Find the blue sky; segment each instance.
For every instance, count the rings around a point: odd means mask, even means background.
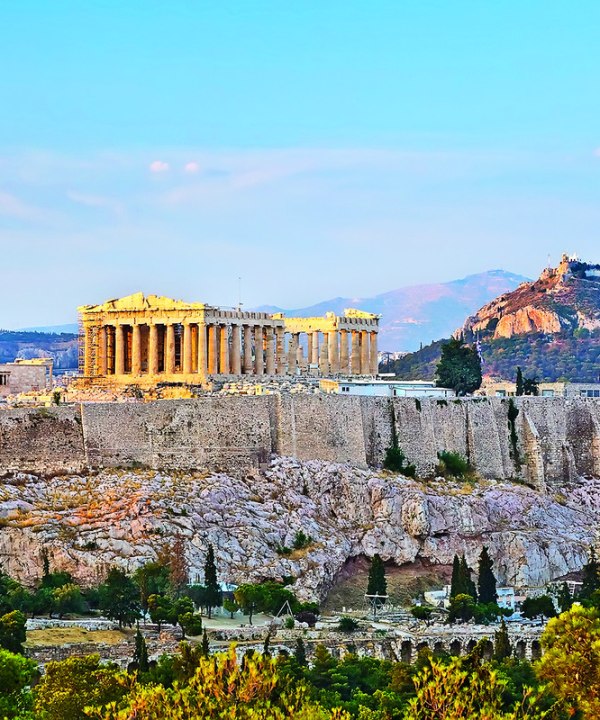
[[[245,305],[303,306],[334,296],[366,296],[408,284],[442,281],[497,267],[530,276],[565,250],[600,262],[600,49],[600,5],[596,2],[294,2],[94,1],[6,0],[0,10],[0,246],[3,251],[0,326],[13,327],[72,321],[76,305],[140,290],[224,305],[237,303],[239,276]]]

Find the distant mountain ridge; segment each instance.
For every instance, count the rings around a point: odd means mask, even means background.
[[[418,349],[421,343],[426,344],[434,340],[450,336],[475,310],[499,295],[512,291],[529,279],[500,269],[471,275],[449,282],[403,287],[367,298],[335,298],[301,309],[286,309],[266,305],[255,309],[265,312],[277,312],[304,317],[323,315],[327,311],[342,313],[345,308],[352,307],[382,315],[380,330],[379,349],[386,351],[410,351]]]

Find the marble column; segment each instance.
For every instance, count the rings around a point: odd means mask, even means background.
[[[157,325],[153,323],[149,327],[148,352],[148,371],[149,375],[154,375],[158,374],[158,329]]]
[[[83,374],[85,377],[89,377],[93,374],[92,357],[92,350],[94,339],[94,329],[90,326],[86,326],[84,330],[84,343],[83,352],[84,350]]]
[[[165,334],[165,374],[172,375],[175,373],[175,326],[172,324],[167,324]]]
[[[115,327],[115,375],[123,375],[125,371],[125,359],[124,336],[124,326],[118,323]]]
[[[276,339],[276,371],[279,376],[286,373],[286,361],[284,343],[284,328],[278,327],[275,329]]]
[[[299,333],[292,333],[289,339],[289,342],[287,358],[288,374],[292,375],[296,375],[297,356],[297,352],[299,341]]]
[[[210,375],[214,375],[218,374],[218,353],[219,331],[218,325],[213,324],[208,325],[208,372]]]
[[[323,341],[321,345],[320,351],[319,368],[321,375],[329,375],[330,369],[329,365],[328,344],[328,333],[323,333]]]
[[[359,331],[355,330],[352,330],[351,345],[351,375],[360,375],[360,338]]]
[[[348,332],[345,330],[340,330],[340,372],[345,375],[349,374],[350,369],[349,366],[348,341]]]
[[[188,322],[183,325],[183,333],[182,338],[183,346],[181,353],[183,359],[182,364],[183,365],[182,370],[184,374],[190,374],[192,371],[192,331],[191,326]]]
[[[253,374],[253,370],[252,337],[252,327],[249,325],[243,325],[243,346],[244,366],[243,368],[244,374]]]
[[[108,348],[107,327],[103,325],[98,328],[98,350],[96,374],[100,376],[106,376],[108,368]]]
[[[131,350],[132,354],[131,361],[131,369],[132,375],[137,376],[141,375],[141,326],[135,323],[132,327],[132,341]]]
[[[266,327],[266,375],[275,375],[275,350],[274,329],[271,327]]]
[[[300,374],[306,374],[307,367],[304,356],[302,343],[300,341],[300,333],[298,333],[298,337],[296,353],[296,364],[300,371]]]
[[[311,363],[314,365],[318,365],[319,361],[319,332],[314,330],[311,334],[310,340],[312,347],[312,356]]]
[[[369,343],[369,333],[363,329],[360,334],[360,345],[361,355],[360,359],[361,367],[361,374],[365,375],[370,373],[370,366]]]
[[[207,329],[206,325],[203,323],[198,324],[198,339],[197,343],[198,347],[197,362],[197,373],[203,377],[206,377],[207,373]]]
[[[330,369],[330,374],[339,374],[339,364],[338,333],[335,329],[328,333],[328,350]]]
[[[263,338],[264,332],[262,326],[256,326],[254,330],[255,361],[255,371],[256,375],[263,375],[264,371],[264,358],[263,354],[264,350],[264,343]]]
[[[375,376],[378,374],[378,359],[377,332],[372,331],[370,334],[370,373]]]
[[[219,370],[220,374],[226,375],[230,374],[229,357],[229,334],[227,325],[220,325],[220,366]]]
[[[239,325],[233,324],[231,327],[231,358],[230,362],[231,368],[231,373],[235,375],[241,375],[242,368],[241,359],[241,337],[240,333],[241,329]]]

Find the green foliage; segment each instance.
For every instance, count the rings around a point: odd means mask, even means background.
[[[120,569],[113,568],[109,571],[106,581],[99,588],[99,595],[100,609],[110,619],[118,621],[119,627],[130,626],[141,616],[141,607],[139,589],[135,582]]]
[[[551,597],[547,595],[542,595],[537,597],[527,597],[521,605],[521,612],[523,616],[529,619],[533,619],[537,617],[541,617],[552,618],[557,614]]]
[[[452,623],[458,620],[465,622],[473,618],[474,617],[476,604],[472,596],[468,594],[460,593],[451,598],[448,617],[448,622]]]
[[[437,381],[440,386],[453,389],[460,396],[473,392],[479,388],[482,382],[481,361],[476,348],[464,345],[463,341],[458,339],[452,339],[441,346],[441,356],[437,368]]]
[[[16,654],[0,648],[0,717],[6,720],[10,720],[24,718],[27,711],[31,708],[32,696],[29,688],[37,672],[37,665],[33,660],[27,659],[20,654]]]
[[[297,664],[302,667],[307,667],[308,665],[305,646],[304,642],[302,638],[297,638],[296,643],[294,654],[294,657]]]
[[[583,720],[597,720],[600,716],[600,613],[595,609],[574,605],[571,609],[548,623],[541,640],[545,652],[539,663],[538,670],[541,680],[546,682],[553,695],[563,702],[570,717],[579,711]]]
[[[437,454],[439,462],[435,469],[436,474],[448,478],[463,479],[469,475],[472,471],[468,461],[462,457],[461,453],[446,451],[442,451]]]
[[[57,613],[61,619],[66,613],[81,613],[84,608],[83,598],[79,587],[73,583],[69,583],[53,589],[51,594],[53,611]]]
[[[418,605],[412,607],[410,611],[413,617],[419,620],[429,621],[432,615],[433,611],[431,607],[424,605]]]
[[[225,597],[223,601],[223,607],[226,611],[230,613],[230,617],[232,620],[234,615],[240,608],[234,597]]]
[[[495,632],[494,639],[494,660],[501,661],[511,657],[512,653],[512,648],[505,621],[502,618],[499,630]]]
[[[288,601],[293,613],[299,609],[299,604],[292,592],[288,590],[281,584],[271,581],[260,584],[244,584],[239,586],[234,592],[234,597],[236,601],[245,614],[249,615],[249,623],[252,624],[252,617],[255,612],[264,612],[272,614],[277,614]]]
[[[568,586],[566,582],[564,582],[561,587],[558,595],[557,600],[561,612],[565,612],[571,608],[573,604],[573,597],[572,597]]]
[[[209,543],[204,569],[206,593],[206,606],[208,610],[208,617],[211,618],[212,607],[220,607],[222,600],[222,593],[218,581],[213,545]]]
[[[404,453],[401,448],[392,446],[386,449],[383,465],[384,468],[392,472],[396,472],[408,477],[414,478],[416,475],[416,469],[415,465],[409,463]]]
[[[345,616],[340,618],[338,625],[338,630],[349,633],[357,630],[359,626],[358,621],[351,617]]]
[[[311,537],[301,530],[296,532],[293,543],[293,548],[296,550],[301,550],[309,546],[313,541]]]
[[[134,665],[140,673],[146,673],[149,669],[147,645],[138,625],[135,638],[135,649],[133,659],[133,663]]]
[[[516,378],[516,395],[521,397],[524,393],[524,386],[523,375],[521,367],[517,367]]]
[[[465,594],[470,596],[476,603],[477,595],[475,585],[471,578],[471,570],[467,564],[464,554],[460,558],[456,555],[454,556],[450,595],[451,599],[461,594]]]
[[[23,649],[23,644],[26,639],[26,619],[23,613],[17,610],[14,610],[0,617],[0,647],[14,653],[22,653]]]
[[[173,589],[170,584],[169,571],[168,567],[157,562],[147,562],[134,572],[133,578],[139,588],[141,606],[145,613],[148,611],[148,598],[152,595],[159,595],[171,593]]]
[[[578,597],[582,600],[587,600],[598,590],[600,590],[600,563],[596,557],[595,548],[592,546],[590,550],[590,556],[588,561],[584,566],[582,570],[582,586]]]
[[[384,564],[379,554],[375,554],[372,559],[368,577],[367,594],[370,595],[378,595],[383,596],[387,595],[387,584]]]
[[[493,570],[493,562],[490,557],[486,546],[483,546],[479,559],[478,572],[478,598],[480,603],[497,603],[496,579]]]
[[[44,675],[34,691],[34,709],[39,720],[81,720],[85,717],[84,710],[87,706],[102,707],[114,701],[118,701],[128,692],[130,679],[114,665],[101,665],[98,655],[92,655],[85,657],[75,657],[65,660],[46,663]]]

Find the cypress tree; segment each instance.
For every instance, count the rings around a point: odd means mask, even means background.
[[[521,397],[524,393],[524,381],[522,371],[520,367],[517,367],[516,380],[516,395]]]
[[[496,579],[492,570],[493,562],[490,557],[486,546],[483,546],[479,559],[478,572],[478,582],[479,602],[484,603],[497,603]]]
[[[133,657],[133,661],[137,666],[140,673],[148,672],[149,668],[147,645],[138,625],[135,638],[135,648]]]
[[[203,634],[201,645],[201,650],[202,654],[205,658],[209,656],[210,647],[206,631],[206,629],[204,629]]]
[[[455,553],[454,557],[451,583],[450,596],[451,599],[457,595],[462,594],[464,590],[461,585],[460,561],[459,557]]]
[[[596,590],[600,590],[600,563],[599,563],[595,553],[595,548],[592,546],[590,550],[590,557],[588,563],[583,567],[582,588],[581,586],[580,597],[583,599],[589,599]]]
[[[512,653],[512,648],[504,618],[502,618],[500,628],[495,634],[494,639],[494,659],[500,661],[510,657]]]
[[[375,554],[372,559],[368,580],[367,595],[387,595],[387,584],[385,574],[385,568],[382,560],[379,554]]]
[[[217,578],[217,571],[215,561],[214,550],[212,544],[209,544],[204,569],[205,576],[204,581],[206,589],[206,602],[208,613],[208,618],[211,619],[211,612],[213,607],[220,607],[222,600],[222,593]]]
[[[561,587],[557,600],[561,612],[564,612],[570,609],[573,604],[573,599],[569,590],[569,588],[566,582],[564,582]]]
[[[467,564],[464,553],[460,561],[460,572],[462,592],[472,597],[475,602],[477,602],[477,593],[475,584],[471,577],[471,570]]]

